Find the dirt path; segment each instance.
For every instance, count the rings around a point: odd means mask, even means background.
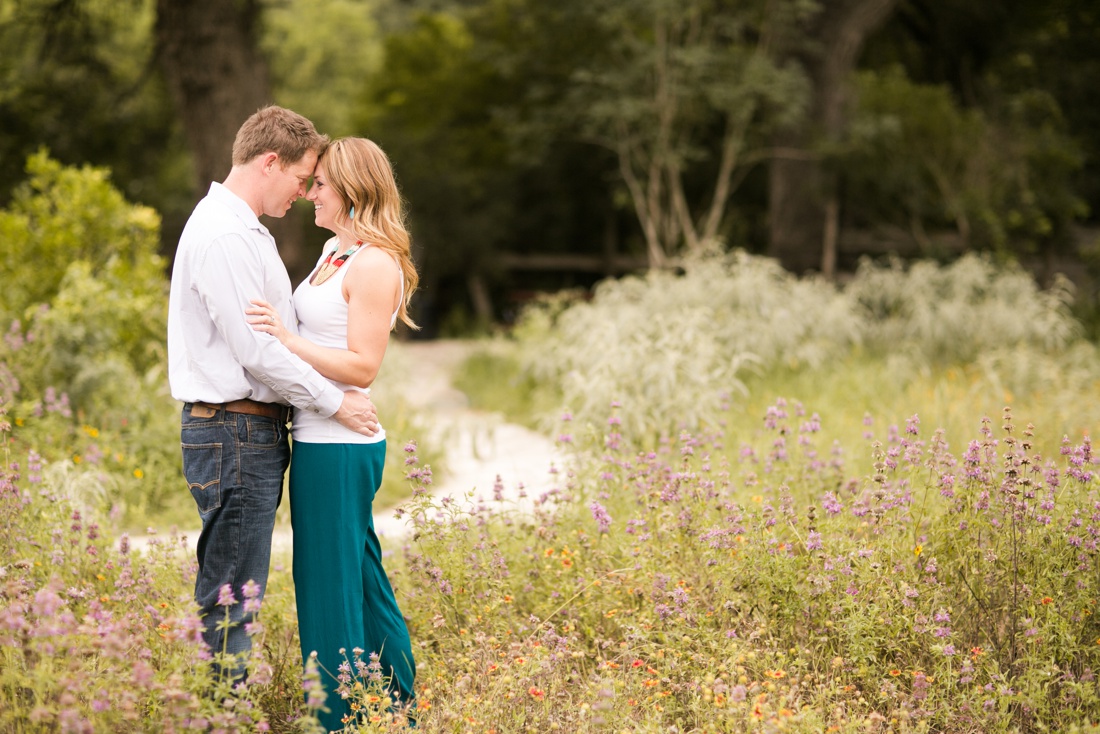
[[[439,497],[450,496],[460,501],[468,492],[491,500],[497,476],[501,478],[505,499],[520,503],[519,492],[521,486],[532,499],[551,488],[551,464],[561,464],[561,457],[552,441],[544,435],[505,421],[500,415],[471,409],[465,395],[452,386],[451,376],[473,347],[468,341],[439,340],[429,342],[405,342],[392,345],[386,359],[386,365],[375,391],[390,389],[400,390],[411,407],[429,423],[427,434],[418,439],[420,444],[439,447],[446,458],[443,471],[434,468],[432,495]],[[394,507],[375,514],[376,530],[384,542],[398,540],[407,532],[406,520],[394,517]],[[289,552],[291,545],[290,526],[282,516],[273,536],[273,554]],[[193,551],[199,534],[197,528],[181,531]],[[147,545],[149,537],[130,538],[131,546],[140,550]],[[401,467],[387,466],[387,471],[402,471]]]

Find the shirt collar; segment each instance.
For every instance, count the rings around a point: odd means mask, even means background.
[[[244,222],[247,227],[257,230],[266,235],[270,235],[269,231],[259,220],[256,214],[247,203],[236,194],[219,182],[212,182],[208,194],[211,199],[227,207]]]

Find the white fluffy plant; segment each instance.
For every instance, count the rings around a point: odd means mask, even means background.
[[[605,426],[614,400],[623,433],[647,442],[680,429],[716,423],[730,396],[744,392],[744,371],[778,363],[810,367],[849,350],[861,337],[860,321],[847,300],[825,281],[793,278],[773,261],[739,252],[687,260],[681,273],[662,271],[600,283],[590,302],[579,302],[560,310],[561,303],[528,312],[520,330],[526,369],[539,379],[560,384],[565,404],[579,425]]]
[[[1044,351],[1062,350],[1078,336],[1079,326],[1069,311],[1072,295],[1070,283],[1061,276],[1049,290],[1041,290],[1031,276],[1016,265],[998,266],[985,256],[969,254],[946,266],[928,260],[906,265],[896,258],[883,266],[864,261],[845,291],[867,319],[867,345],[899,357],[916,360],[921,365],[932,363],[968,363],[992,352],[1026,345]]]

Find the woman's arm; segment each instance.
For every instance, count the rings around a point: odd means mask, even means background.
[[[352,260],[341,287],[349,308],[348,319],[347,350],[319,346],[298,335],[288,332],[269,305],[261,301],[254,301],[254,306],[246,311],[253,329],[274,335],[290,350],[326,377],[347,384],[366,388],[373,383],[382,363],[391,329],[391,319],[399,293],[399,271],[392,257],[384,251],[372,247],[363,251]]]

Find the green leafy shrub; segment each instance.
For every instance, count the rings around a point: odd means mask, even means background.
[[[0,396],[21,429],[20,438],[49,460],[65,461],[102,477],[99,484],[115,509],[115,520],[134,526],[160,514],[175,520],[186,494],[179,489],[178,407],[167,393],[165,346],[168,289],[164,261],[157,253],[159,217],[149,208],[129,204],[111,184],[105,169],[64,167],[42,151],[28,159],[29,179],[18,188],[8,209],[0,212],[0,248],[5,285],[0,301],[6,334],[0,346]]]
[[[0,212],[0,240],[6,245],[0,252],[0,266],[8,278],[0,302],[0,314],[7,320],[25,318],[27,309],[52,302],[71,263],[88,262],[96,276],[107,275],[116,283],[130,281],[129,289],[154,290],[162,286],[163,279],[152,278],[158,271],[163,273],[164,263],[156,253],[160,217],[150,208],[129,204],[110,183],[108,170],[89,166],[78,168],[65,167],[50,158],[46,151],[40,151],[27,160],[28,179],[16,189],[8,209]]]

